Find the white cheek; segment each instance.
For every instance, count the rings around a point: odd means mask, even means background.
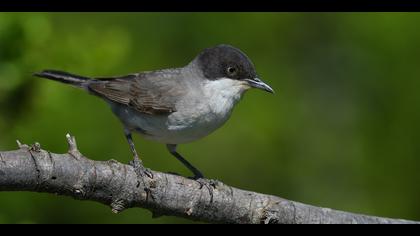
[[[225,78],[211,81],[206,81],[206,84],[204,86],[204,95],[209,102],[209,106],[213,113],[217,114],[221,116],[225,116],[226,114],[230,113],[234,106],[240,99],[244,91],[245,91],[250,87],[243,81],[236,80]]]
[[[249,87],[246,82],[239,80],[235,80],[227,78],[223,78],[215,80],[207,81],[206,80],[204,87],[204,92],[208,95],[214,95],[218,96],[219,95],[231,97],[239,95],[242,95],[243,92],[249,88]]]

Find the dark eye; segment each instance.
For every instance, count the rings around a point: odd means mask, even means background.
[[[228,75],[231,76],[235,76],[237,73],[237,68],[233,66],[231,66],[227,67],[227,71],[226,69]]]

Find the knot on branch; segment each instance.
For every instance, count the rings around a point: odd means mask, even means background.
[[[113,213],[117,214],[121,212],[126,209],[126,205],[124,200],[122,199],[117,199],[113,201],[110,205],[111,209]]]
[[[73,186],[74,190],[73,189],[75,197],[81,199],[83,199],[86,193],[85,189],[84,188],[85,186],[79,184],[75,184],[77,185]]]
[[[265,210],[263,214],[263,216],[260,223],[265,224],[277,224],[279,223],[279,219],[277,213],[279,212],[269,210]]]
[[[17,146],[18,144],[19,149],[22,149],[28,151],[32,151],[39,152],[41,151],[41,147],[40,143],[36,142],[34,144],[30,145],[30,146],[26,144],[22,144],[19,140],[16,140]]]
[[[77,145],[75,137],[70,135],[71,134],[66,134],[67,144],[68,142],[68,149],[69,147],[68,153],[72,155],[74,158],[79,159],[83,158],[83,156],[80,152],[77,147]]]

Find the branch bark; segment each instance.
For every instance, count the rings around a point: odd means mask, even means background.
[[[77,149],[75,138],[67,135],[69,150],[67,154],[55,154],[42,149],[38,143],[30,146],[22,144],[18,141],[19,150],[0,152],[0,191],[25,191],[44,192],[73,197],[80,200],[90,200],[100,202],[111,207],[112,211],[117,213],[131,207],[139,207],[149,209],[155,217],[162,215],[172,215],[199,221],[215,223],[289,223],[293,224],[308,223],[379,223],[383,224],[420,223],[412,221],[362,215],[313,206],[284,199],[279,197],[238,189],[218,182],[214,189],[212,199],[208,190],[195,181],[190,179],[175,175],[153,171],[153,177],[138,178],[131,166],[120,163],[114,160],[104,161],[94,161],[86,158]]]

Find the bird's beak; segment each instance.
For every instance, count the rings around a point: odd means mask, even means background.
[[[245,80],[251,87],[260,89],[266,91],[270,93],[274,93],[274,90],[267,84],[258,78],[254,78],[252,79],[245,79]]]

